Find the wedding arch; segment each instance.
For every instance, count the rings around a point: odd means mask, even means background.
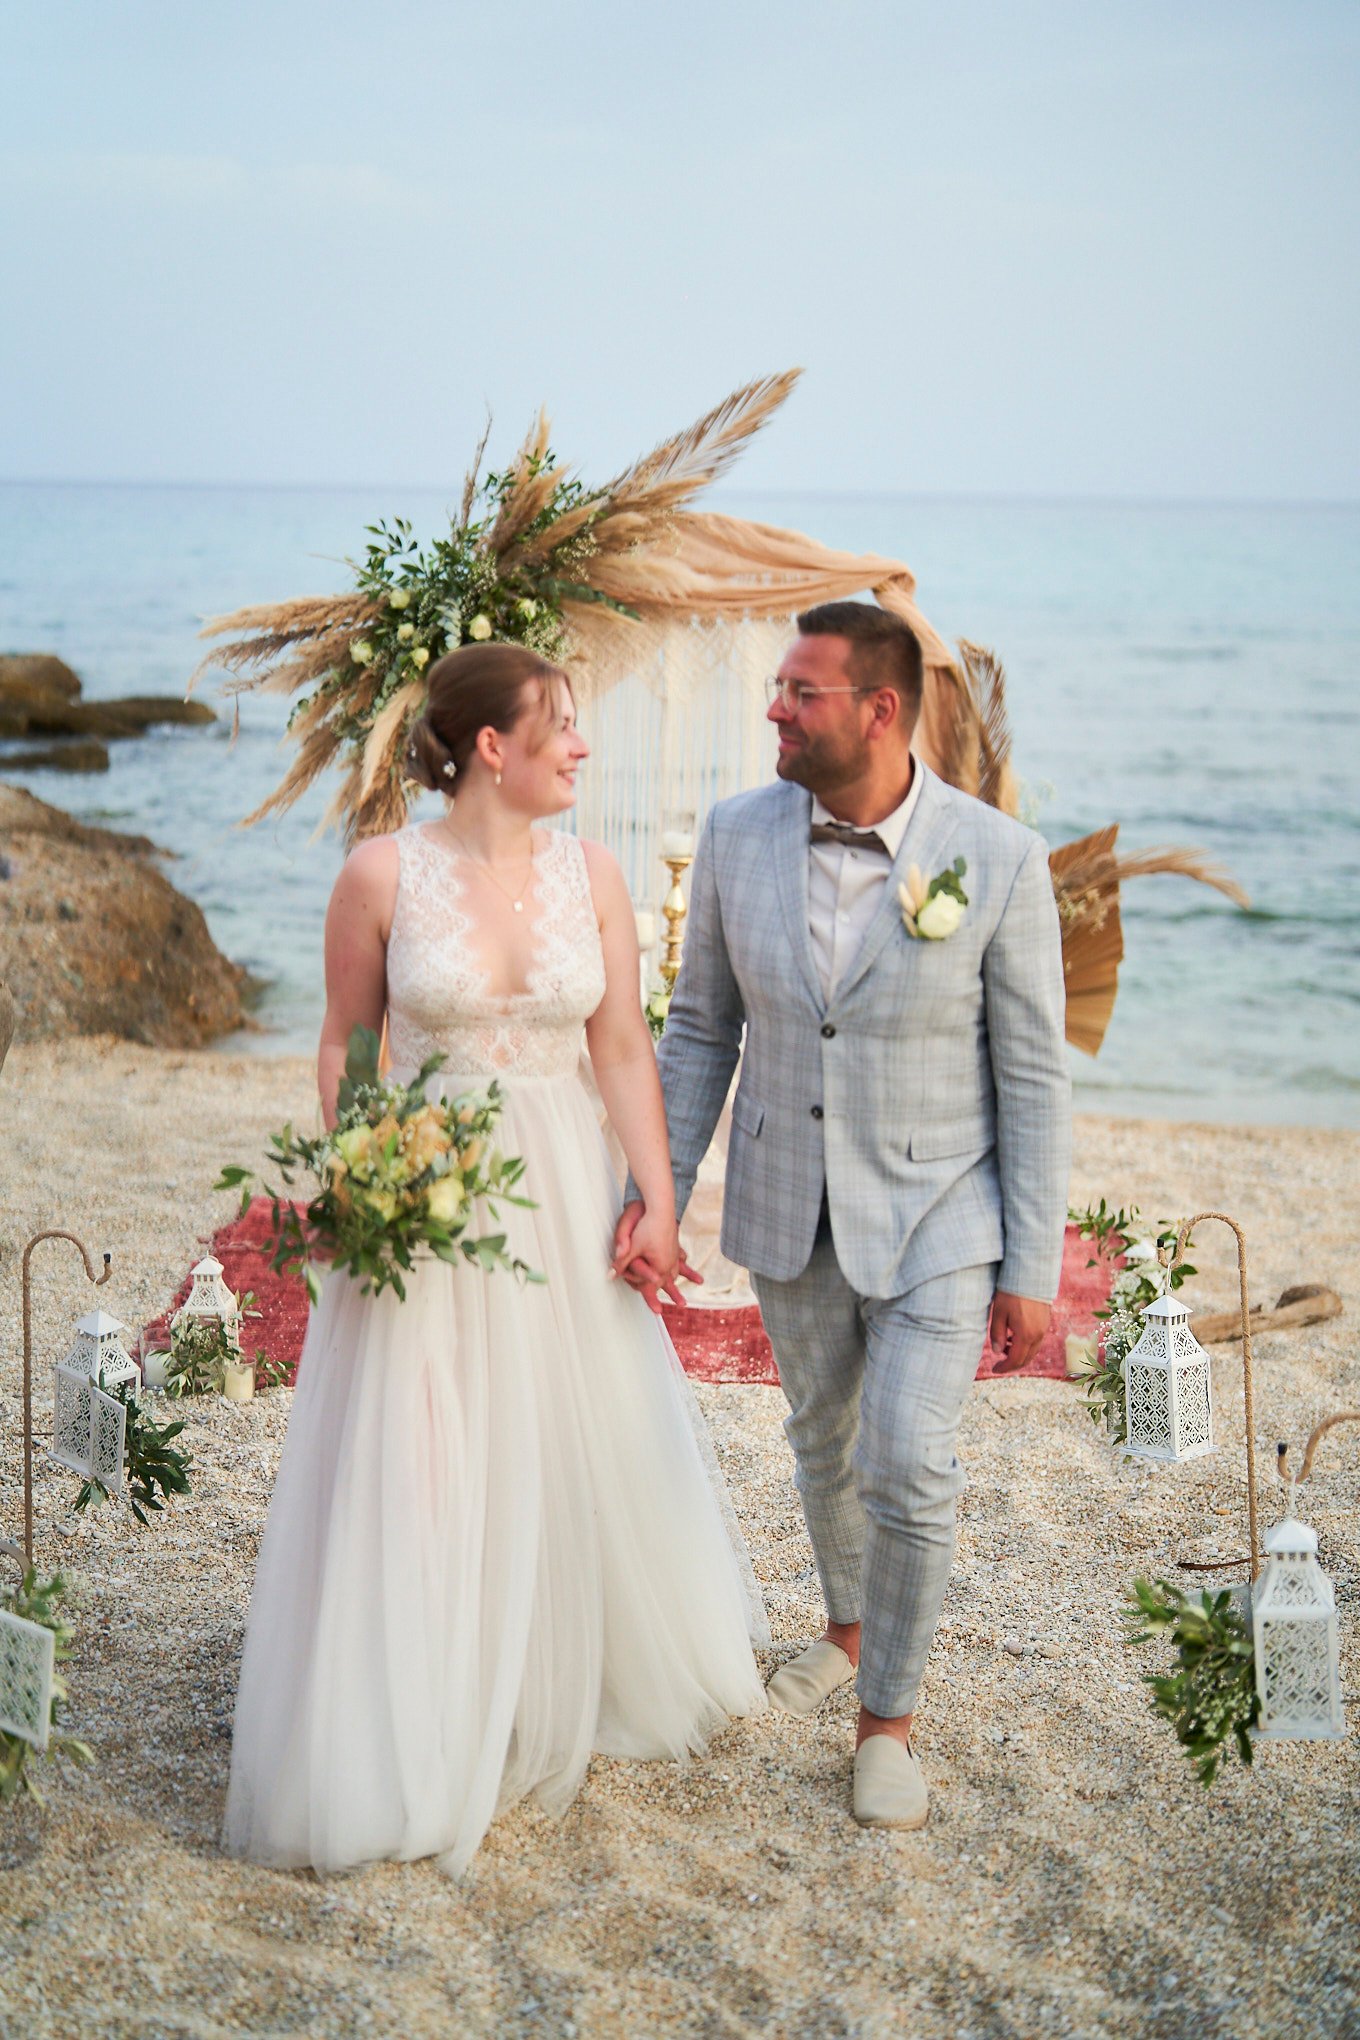
[[[228,638],[197,669],[226,668],[229,691],[256,689],[298,696],[289,724],[298,754],[279,786],[246,822],[285,808],[333,765],[345,774],[325,818],[353,839],[401,826],[414,790],[405,772],[408,732],[424,706],[426,669],[445,649],[494,637],[526,644],[569,666],[580,700],[590,703],[595,766],[577,811],[577,827],[611,844],[639,901],[651,895],[666,811],[704,812],[716,800],[770,776],[763,680],[777,666],[795,612],[823,601],[868,594],[911,626],[923,649],[926,687],[913,749],[951,785],[1012,813],[1016,803],[1002,666],[992,653],[965,640],[952,650],[917,607],[915,575],[900,560],[835,551],[798,532],[693,508],[694,499],[726,470],[790,395],[801,370],[755,380],[601,487],[590,488],[556,462],[542,412],[508,469],[482,477],[483,437],[448,534],[422,549],[404,519],[373,526],[351,591],[248,608],[208,621],[203,636]],[[1114,824],[1051,852],[1050,867],[1062,922],[1068,1040],[1094,1055],[1113,1009],[1122,945],[1118,891],[1124,878],[1156,871],[1178,871],[1247,904],[1233,881],[1191,850],[1155,849],[1120,858]]]

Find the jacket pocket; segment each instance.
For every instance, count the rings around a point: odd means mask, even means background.
[[[739,1089],[732,1103],[732,1124],[754,1139],[760,1135],[764,1117],[764,1107],[749,1098]]]
[[[951,1123],[915,1129],[910,1136],[910,1156],[915,1161],[929,1161],[969,1153],[983,1154],[994,1142],[993,1128],[985,1121],[975,1120],[961,1123]]]

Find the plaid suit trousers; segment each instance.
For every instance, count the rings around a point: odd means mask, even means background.
[[[966,1479],[954,1449],[962,1411],[979,1362],[997,1273],[995,1263],[964,1268],[928,1279],[901,1296],[878,1300],[857,1294],[840,1269],[824,1207],[811,1260],[802,1274],[787,1282],[752,1276],[790,1410],[784,1426],[795,1456],[795,1475],[828,1614],[837,1623],[863,1622],[858,1694],[870,1712],[892,1719],[911,1712],[951,1570],[955,1544],[955,1505]]]

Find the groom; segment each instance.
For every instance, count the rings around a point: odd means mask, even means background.
[[[1003,1371],[1022,1368],[1043,1338],[1060,1271],[1068,1182],[1070,1117],[1059,928],[1043,842],[1013,819],[943,783],[909,749],[923,694],[921,648],[906,624],[870,603],[832,602],[808,611],[771,687],[769,718],[778,733],[778,782],[714,806],[695,859],[685,953],[660,1051],[679,1213],[684,1212],[746,1036],[727,1163],[721,1251],[749,1269],[790,1409],[785,1428],[827,1610],[826,1632],[770,1679],[770,1700],[792,1715],[811,1715],[835,1688],[856,1677],[861,1704],[853,1779],[853,1813],[863,1825],[919,1828],[927,1818],[926,1789],[909,1740],[913,1706],[953,1560],[955,1503],[965,1479],[953,1449],[988,1325]],[[639,1206],[631,1183],[616,1240],[616,1267],[625,1272]],[[962,882],[921,904],[930,880],[953,871]]]

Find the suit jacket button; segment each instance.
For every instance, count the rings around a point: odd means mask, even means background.
[[[811,1108],[811,1115],[814,1119],[821,1120],[823,1117],[823,1109],[821,1105],[813,1105]]]
[[[829,1023],[824,1023],[821,1028],[821,1033],[824,1039],[833,1039],[836,1033],[836,1029],[834,1025]]]

